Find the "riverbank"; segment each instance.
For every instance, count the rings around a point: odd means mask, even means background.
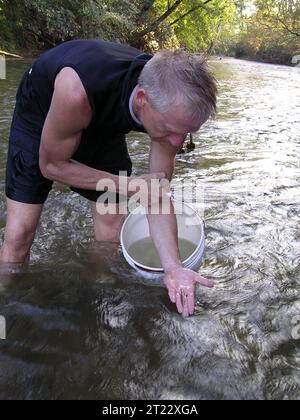
[[[209,59],[217,61],[217,60],[222,61],[223,59],[230,58],[242,60],[246,61],[262,63],[267,64],[282,65],[292,67],[296,67],[292,62],[292,56],[289,62],[282,62],[275,60],[266,60],[260,57],[254,56],[244,55],[240,56],[237,54],[233,54],[225,55],[219,54],[215,55],[215,54],[210,55],[204,52],[204,53]],[[44,52],[47,51],[42,49],[40,50],[29,50],[27,49],[14,51],[12,52],[7,52],[3,51],[0,46],[0,57],[3,53],[7,60],[13,59],[17,59],[34,60]],[[299,68],[299,63],[298,66]]]
[[[6,59],[24,59],[28,60],[33,59],[38,56],[46,50],[33,49],[29,49],[9,48],[3,48],[0,43],[0,57],[1,55],[6,57]]]
[[[237,55],[232,58],[234,58],[247,61],[256,62],[266,64],[280,65],[292,67],[294,67],[296,66],[292,64],[292,58],[291,56],[290,61],[274,60],[276,59],[271,60],[267,60],[260,57],[254,56],[256,57],[248,56],[241,56]]]
[[[6,51],[0,49],[0,56],[8,58],[18,58],[22,59],[23,57],[19,55],[6,52]]]
[[[239,60],[250,62],[263,64],[278,65],[290,67],[299,67],[300,63],[296,66],[294,65],[296,64],[292,64],[292,60],[290,63],[280,63],[272,61],[268,61],[255,57],[247,56],[243,56],[239,57],[234,55],[212,55],[208,57],[210,58],[208,59],[215,61],[220,61],[228,59]]]

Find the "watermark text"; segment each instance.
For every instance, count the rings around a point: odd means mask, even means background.
[[[136,214],[151,215],[169,215],[174,212],[175,214],[184,215],[191,218],[190,222],[193,224],[193,220],[194,211],[185,204],[196,205],[198,214],[204,217],[204,209],[205,191],[204,184],[198,180],[184,180],[180,181],[176,180],[171,183],[166,179],[159,179],[150,174],[140,177],[127,177],[126,172],[120,172],[117,184],[113,179],[102,179],[98,182],[96,190],[102,192],[97,201],[97,212],[101,215],[126,215],[133,212]],[[116,199],[119,195],[119,200]]]

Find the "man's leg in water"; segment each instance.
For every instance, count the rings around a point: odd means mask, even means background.
[[[24,204],[8,199],[7,200],[7,219],[4,242],[0,251],[0,263],[27,263],[30,259],[30,251],[35,235],[36,231],[43,208],[43,204]]]
[[[98,213],[96,203],[91,201],[90,203],[94,224],[95,237],[96,241],[103,242],[113,242],[120,243],[120,237],[121,229],[127,215],[120,214],[120,208],[124,207],[124,203],[118,204],[111,204],[113,211],[116,207],[116,214],[110,214],[102,215]]]

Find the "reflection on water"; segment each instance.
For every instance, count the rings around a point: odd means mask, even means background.
[[[300,246],[299,218],[300,214],[300,152],[299,139],[300,69],[227,59],[212,63],[221,82],[218,120],[207,123],[196,137],[197,148],[192,153],[178,157],[176,179],[197,179],[205,184],[207,244],[206,259],[200,273],[216,281],[214,290],[197,288],[196,315],[184,321],[169,302],[162,283],[143,278],[126,264],[116,244],[93,244],[92,220],[85,201],[61,186],[57,186],[48,200],[33,249],[33,262],[30,268],[1,266],[0,281],[0,315],[6,316],[8,340],[0,342],[0,398],[149,399],[233,399],[300,399],[300,349],[293,333],[293,322],[300,313],[299,290]],[[0,82],[0,228],[2,239],[5,222],[4,177],[8,132],[18,79],[29,63],[12,61],[8,63],[8,80]],[[132,134],[129,143],[137,175],[147,170],[149,142],[144,135]]]

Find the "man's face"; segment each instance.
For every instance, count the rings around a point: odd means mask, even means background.
[[[174,105],[165,113],[160,113],[154,110],[146,98],[141,102],[138,108],[138,115],[141,122],[148,133],[152,140],[163,143],[167,143],[173,147],[173,148],[180,149],[185,141],[187,134],[197,131],[199,128],[192,120],[185,117],[181,105]]]

